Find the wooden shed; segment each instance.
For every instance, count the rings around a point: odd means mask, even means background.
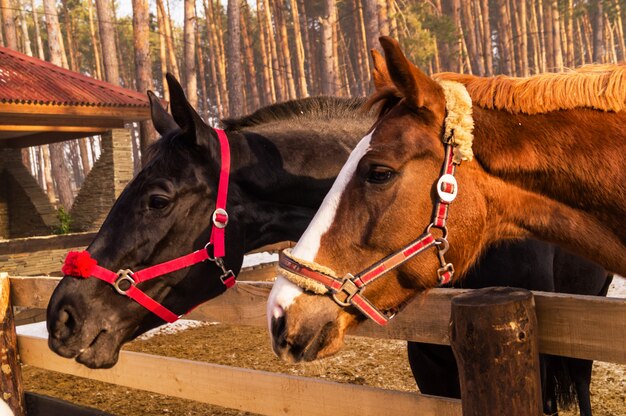
[[[133,174],[131,139],[129,123],[148,119],[150,115],[148,99],[146,95],[82,75],[6,48],[0,47],[0,239],[7,239],[50,234],[58,221],[55,209],[39,185],[22,162],[20,148],[57,142],[102,134],[101,154],[83,184],[72,207],[73,229],[77,231],[94,230],[98,228],[115,200]]]

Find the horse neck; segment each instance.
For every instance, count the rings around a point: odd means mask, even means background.
[[[626,272],[626,231],[622,226],[626,201],[626,170],[620,161],[626,147],[623,138],[626,134],[626,114],[601,112],[587,109],[554,112],[530,116],[475,108],[475,139],[474,148],[477,161],[486,172],[485,193],[490,204],[490,217],[502,219],[493,238],[497,239],[505,235],[532,235],[564,246],[584,256],[599,262],[611,270],[622,274]]]
[[[246,250],[251,250],[264,245],[286,240],[297,241],[310,222],[337,175],[353,148],[365,133],[372,120],[356,113],[349,118],[340,118],[322,121],[308,120],[285,121],[249,128],[236,134],[234,142],[236,158],[233,179],[240,191],[245,203]]]

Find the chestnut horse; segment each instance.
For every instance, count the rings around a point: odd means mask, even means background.
[[[267,311],[275,354],[287,360],[311,360],[332,355],[341,348],[346,330],[362,322],[367,316],[383,324],[413,298],[457,276],[463,276],[487,245],[500,240],[532,236],[557,243],[618,273],[626,275],[626,168],[622,162],[626,149],[626,66],[601,66],[563,74],[540,75],[524,79],[504,77],[484,78],[449,73],[431,79],[407,60],[395,40],[385,37],[380,39],[386,58],[374,53],[376,90],[369,102],[381,104],[380,117],[352,153],[310,225],[291,252],[282,253],[280,275],[270,295]]]

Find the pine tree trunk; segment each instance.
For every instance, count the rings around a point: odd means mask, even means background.
[[[152,74],[150,50],[149,37],[149,9],[148,0],[132,0],[133,16],[133,41],[135,52],[135,61],[137,90],[143,94],[152,89]],[[148,147],[156,138],[156,134],[150,122],[144,121],[140,123],[140,146],[141,154],[145,155]]]
[[[606,38],[605,45],[608,45],[607,49],[607,53],[606,62],[611,63],[617,63],[617,54],[615,44],[615,39],[613,29],[611,24],[607,16],[605,16],[605,20],[604,24],[606,29]]]
[[[168,70],[167,67],[167,42],[165,32],[165,23],[164,8],[158,6],[159,2],[157,2],[157,21],[159,36],[159,59],[161,74],[161,79],[163,98],[167,101],[169,101],[169,91],[166,76]]]
[[[199,109],[201,108],[203,112],[205,121],[208,121],[210,116],[209,105],[209,100],[206,81],[206,72],[205,65],[204,56],[201,45],[202,45],[200,34],[200,28],[196,26],[195,35],[196,53],[198,66],[199,82],[200,86],[201,98],[201,102],[202,104]]]
[[[361,30],[361,22],[359,10],[359,0],[352,0],[351,2],[354,31],[354,35],[353,39],[356,63],[354,70],[357,84],[357,95],[364,96],[367,94],[367,86],[369,81],[369,77],[366,72],[367,71],[368,57],[366,56],[365,39],[364,34]]]
[[[377,0],[377,10],[379,26],[379,31],[380,35],[389,35],[390,33],[388,14],[388,8],[387,4],[390,0]]]
[[[605,51],[604,44],[604,16],[602,0],[594,0],[590,2],[591,6],[591,15],[593,34],[593,63],[600,63],[604,62]]]
[[[25,8],[25,4],[22,4],[22,0],[18,0],[19,15],[20,19],[19,22],[22,35],[23,45],[23,50],[25,54],[32,57],[33,55],[28,27],[24,12]]]
[[[54,143],[49,145],[49,152],[51,171],[51,175],[56,185],[56,194],[58,195],[60,204],[68,211],[72,205],[74,197],[71,188],[70,178],[65,157],[64,147],[63,143]],[[62,46],[62,38],[60,34],[60,28],[55,0],[44,0],[44,8],[46,15],[46,24],[47,28],[50,59],[53,64],[67,68],[67,61],[64,57],[64,52]]]
[[[250,89],[248,110],[256,110],[261,106],[257,84],[257,80],[255,66],[254,55],[247,28],[250,14],[249,12],[247,3],[243,3],[243,13],[240,14],[240,24],[243,43],[245,53],[246,71],[248,81],[247,85]]]
[[[321,62],[322,62],[322,93],[326,95],[333,95],[336,93],[337,81],[337,75],[335,71],[333,37],[333,27],[336,21],[336,13],[335,2],[332,0],[325,0],[323,15],[320,19],[320,24],[322,28],[322,43],[321,43],[323,55]]]
[[[228,72],[229,117],[236,117],[242,115],[243,103],[243,89],[242,80],[243,76],[241,64],[242,60],[241,53],[240,7],[239,0],[228,0],[228,7],[227,11],[228,21],[228,46],[227,50]]]
[[[594,62],[593,58],[594,54],[593,49],[593,31],[589,16],[583,14],[581,21],[583,38],[585,42],[587,61],[587,63],[592,63]]]
[[[41,161],[43,168],[42,167],[44,174],[46,191],[49,199],[55,205],[57,201],[56,192],[53,179],[52,178],[52,171],[50,151],[50,145],[42,145],[41,148]]]
[[[614,0],[615,14],[615,19],[618,47],[618,54],[617,59],[620,61],[624,61],[626,58],[626,43],[623,26],[623,22],[619,0]],[[573,0],[569,0],[570,2]]]
[[[553,39],[554,47],[553,45],[555,69],[559,72],[563,70],[564,63],[563,58],[561,38],[561,21],[557,0],[551,0],[552,16],[554,35]]]
[[[533,73],[538,73],[541,71],[540,48],[538,23],[537,22],[537,16],[535,8],[534,0],[530,0],[529,8],[530,12],[529,29],[530,33],[529,40],[529,47],[531,52]]]
[[[111,0],[95,0],[97,10],[99,33],[102,46],[103,64],[106,81],[115,85],[120,85],[120,80],[118,54],[115,38],[115,21],[113,17]]]
[[[365,95],[369,89],[369,85],[371,80],[371,71],[369,63],[369,52],[370,50],[368,44],[367,32],[363,8],[361,0],[353,0],[358,14],[358,28],[360,49],[363,53],[362,65],[363,76],[364,82],[362,87]],[[376,49],[380,51],[380,48]]]
[[[256,0],[257,16],[259,31],[261,54],[261,61],[263,68],[263,80],[264,104],[267,105],[276,101],[276,94],[273,76],[273,69],[271,55],[268,51],[269,47],[267,43],[266,26],[264,22],[264,13],[261,9],[262,3],[260,0]]]
[[[300,25],[302,35],[303,51],[307,85],[307,95],[312,93],[315,88],[315,84],[314,80],[316,79],[317,67],[316,62],[313,58],[311,50],[311,46],[307,13],[306,5],[304,0],[297,0],[299,13]]]
[[[96,33],[94,19],[94,9],[92,0],[87,0],[88,8],[88,13],[89,23],[91,42],[93,50],[94,58],[94,69],[97,79],[102,80],[103,78],[102,60],[100,54],[100,45]]]
[[[305,97],[309,95],[308,91],[305,67],[305,53],[302,38],[298,5],[296,0],[290,0],[291,13],[294,32],[295,50],[295,57],[297,69],[297,82],[299,97]]]
[[[68,66],[71,71],[77,72],[77,67],[75,47],[74,45],[73,36],[74,31],[72,22],[70,16],[69,10],[67,6],[67,0],[62,0],[61,4],[63,8],[63,11],[62,15],[64,19],[65,30],[60,31],[63,38],[63,35],[67,36],[67,43],[64,39],[64,44],[67,45],[66,51],[69,56]]]
[[[377,0],[363,0],[363,12],[365,28],[365,32],[367,41],[367,50],[375,49],[379,51],[381,50],[378,40],[380,33],[377,9]]]
[[[229,107],[229,97],[227,89],[227,72],[225,48],[225,44],[223,36],[226,30],[223,26],[223,18],[224,14],[220,0],[216,0],[213,4],[213,12],[214,22],[216,26],[217,43],[216,44],[219,55],[219,65],[222,81],[221,85],[222,101],[224,105],[224,111],[226,112]]]
[[[479,51],[478,43],[478,38],[476,37],[475,18],[472,12],[471,3],[469,2],[462,2],[462,9],[466,30],[464,31],[466,36],[470,59],[472,63],[473,72],[483,76],[485,73],[483,58]]]
[[[286,97],[285,90],[283,86],[283,80],[279,71],[280,67],[276,49],[276,45],[272,23],[271,11],[271,4],[270,0],[263,0],[263,10],[265,15],[266,35],[267,35],[269,50],[272,61],[272,74],[274,81],[276,96],[276,101],[285,101]]]
[[[0,0],[0,8],[2,8],[2,27],[4,34],[4,38],[3,36],[5,46],[16,51],[19,51],[18,45],[17,34],[13,12],[13,7],[11,4],[10,0]]]
[[[509,75],[513,74],[510,59],[511,55],[508,48],[512,46],[509,36],[508,28],[510,25],[510,21],[508,18],[506,3],[507,0],[497,0],[497,4],[499,16],[498,23],[498,28],[499,50],[501,51],[500,62],[500,72]]]
[[[48,48],[50,52],[50,61],[55,65],[65,68],[67,68],[67,58],[65,55],[65,48],[63,44],[63,38],[61,35],[61,26],[59,23],[59,15],[56,6],[56,1],[52,0],[43,0],[44,12],[46,15],[46,28],[48,32]]]
[[[197,108],[198,104],[197,89],[197,81],[195,45],[195,18],[195,0],[184,0],[184,81],[186,95],[189,102],[193,108]]]
[[[528,56],[529,52],[528,31],[527,5],[526,0],[522,0],[524,1],[520,1],[518,11],[519,9],[520,36],[521,35],[519,42],[520,56],[520,70],[521,75],[525,77],[530,75],[529,66],[529,60]]]
[[[44,60],[45,60],[45,56],[41,34],[38,15],[37,10],[35,4],[35,0],[31,0],[31,5],[33,16],[34,25],[35,31],[35,36],[37,44],[38,58]]]
[[[289,99],[294,99],[297,97],[296,92],[292,66],[292,62],[290,48],[288,40],[287,29],[283,11],[283,4],[274,2],[274,14],[278,38],[279,48],[278,47],[279,56],[281,56],[282,68],[285,78]]]
[[[167,48],[167,52],[169,59],[167,67],[168,67],[168,71],[172,73],[179,81],[180,79],[180,73],[177,60],[175,54],[175,50],[173,42],[173,35],[169,16],[166,12],[165,7],[162,0],[156,0],[157,9],[160,13],[162,17],[163,26],[159,26],[165,33],[165,39]]]
[[[388,0],[387,3],[387,9],[388,7],[387,13],[389,24],[389,35],[395,38],[398,38],[398,34],[397,11],[397,6],[395,0]]]
[[[481,4],[483,32],[483,45],[485,60],[485,74],[489,76],[493,75],[493,57],[491,35],[491,31],[490,16],[489,9],[488,0],[481,0]]]
[[[218,30],[216,22],[219,18],[215,12],[213,0],[207,0],[204,4],[205,10],[205,14],[207,21],[207,31],[210,38],[211,52],[212,63],[214,62],[216,69],[217,86],[216,95],[220,104],[218,104],[219,114],[221,118],[227,111],[228,99],[226,92],[226,76],[224,64],[224,59],[222,55],[222,50],[221,41],[217,34]]]

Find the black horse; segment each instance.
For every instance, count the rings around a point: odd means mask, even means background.
[[[296,241],[305,230],[350,152],[374,120],[372,115],[359,111],[362,99],[310,98],[266,107],[244,118],[224,121],[231,148],[231,173],[228,198],[229,225],[226,229],[226,267],[238,273],[245,252],[270,243],[287,240]],[[120,195],[88,251],[98,264],[110,270],[126,269],[139,270],[202,248],[209,239],[220,165],[220,150],[215,131],[204,123],[186,99],[181,87],[172,77],[168,77],[171,95],[171,117],[161,106],[156,98],[151,94],[152,120],[161,137],[150,150],[145,167]],[[56,352],[93,368],[109,367],[115,364],[122,344],[164,322],[133,301],[117,293],[109,284],[95,278],[85,279],[66,275],[53,294],[48,309],[49,346]],[[209,261],[138,285],[147,294],[177,314],[183,314],[195,305],[219,295],[226,290],[219,277],[223,272]],[[546,290],[555,284],[556,275],[530,272],[540,266],[515,257],[492,274],[480,273],[493,278],[481,285],[507,284],[499,276],[515,276],[529,288]],[[435,377],[422,382],[418,374],[425,374],[430,358],[411,354],[411,363],[422,368],[416,376],[420,389],[426,391],[440,382],[455,383],[457,370],[444,362]],[[520,243],[514,245],[549,259],[555,250],[545,243]],[[568,255],[568,264],[580,265],[583,260]],[[583,288],[584,293],[597,294],[596,288]],[[605,272],[601,271],[598,280],[605,284]],[[494,258],[502,258],[496,249],[490,252]],[[595,279],[585,278],[579,280],[591,285]],[[525,267],[531,268],[528,273],[518,274]],[[410,342],[410,351],[415,351],[416,344]]]
[[[505,242],[486,251],[464,278],[456,283],[453,287],[474,289],[492,286],[508,286],[548,292],[606,296],[608,289],[613,277],[597,264],[576,256],[557,246],[540,241],[529,239],[529,240]],[[589,391],[593,361],[574,358],[540,354],[540,361],[542,388],[542,397],[544,413],[551,415],[557,415],[558,405],[569,407],[578,399],[580,414],[585,416],[592,415]],[[442,345],[408,342],[409,361],[414,376],[422,393],[449,397],[460,398],[460,389],[457,365],[451,347]],[[585,276],[588,281],[576,282],[574,276]]]
[[[231,167],[227,205],[229,220],[225,232],[225,267],[238,273],[245,252],[275,242],[298,239],[312,218],[341,167],[366,127],[374,121],[372,116],[357,111],[363,101],[328,98],[312,98],[266,107],[243,119],[224,121],[230,145]],[[149,149],[145,166],[127,186],[115,203],[94,240],[86,250],[102,267],[112,271],[127,269],[136,271],[202,249],[210,238],[220,167],[220,148],[216,131],[205,124],[188,102],[180,85],[173,77],[168,76],[171,99],[171,115],[164,110],[154,95],[150,94],[153,124],[162,137]],[[113,286],[99,279],[64,276],[52,295],[46,314],[50,348],[63,357],[73,358],[91,368],[112,367],[117,361],[121,345],[142,333],[164,323],[161,319],[134,301],[117,293]],[[175,314],[183,314],[196,305],[223,293],[227,289],[220,279],[223,271],[210,261],[138,284],[141,290]]]

